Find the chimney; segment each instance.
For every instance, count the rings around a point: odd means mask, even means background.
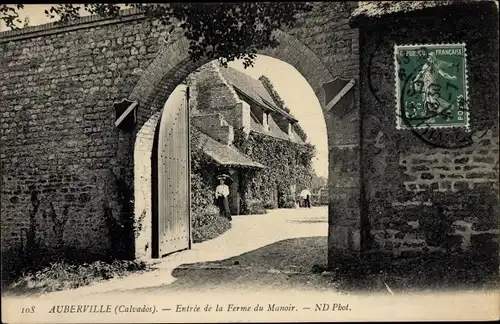
[[[251,119],[250,110],[250,105],[247,103],[242,101],[236,105],[234,109],[233,122],[233,126],[237,129],[238,129],[242,128],[245,133],[249,135],[250,129],[250,117]]]
[[[232,126],[227,123],[221,114],[216,113],[212,114],[197,115],[191,116],[191,124],[199,128],[202,132],[216,140],[221,143],[225,145],[231,145],[234,139],[234,130]]]

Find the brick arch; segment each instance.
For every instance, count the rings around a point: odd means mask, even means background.
[[[201,66],[213,60],[208,57],[194,63],[188,56],[188,40],[183,37],[171,45],[162,48],[155,60],[145,70],[129,97],[130,100],[137,100],[140,104],[139,118],[143,123],[154,110],[161,109],[168,98],[173,89],[191,73]],[[294,37],[278,29],[274,34],[280,43],[279,47],[260,50],[258,54],[266,55],[283,61],[293,66],[308,82],[314,91],[323,109],[324,107],[324,95],[322,84],[335,78],[314,52]]]
[[[213,58],[205,58],[195,62],[190,59],[188,53],[188,40],[183,37],[173,43],[162,48],[155,59],[142,74],[141,77],[128,98],[139,103],[137,132],[135,137],[134,164],[135,217],[143,217],[143,224],[151,223],[151,213],[152,205],[150,189],[151,185],[151,158],[154,134],[162,108],[172,92],[187,76],[203,65],[213,60]],[[336,79],[334,75],[314,52],[297,39],[284,31],[278,30],[275,34],[279,42],[279,46],[258,51],[258,54],[266,55],[283,61],[293,66],[307,81],[315,93],[324,113],[329,145],[329,152],[344,152],[336,147],[345,138],[335,139],[333,127],[338,127],[340,123],[339,119],[324,111],[325,107],[323,84]],[[347,181],[337,178],[335,183],[330,180],[329,229],[329,246],[334,245],[340,247],[341,252],[346,251],[359,250],[360,244],[360,208],[348,206],[351,202],[357,203],[359,199],[359,188],[337,191],[337,188],[344,186]],[[147,257],[148,252],[143,250],[152,234],[146,225],[136,241],[136,255]],[[357,142],[349,150],[347,155],[349,159],[358,159]],[[359,127],[355,126],[347,130],[350,134],[346,137],[358,139]],[[348,209],[349,219],[346,223],[338,214],[344,209]],[[329,153],[330,175],[336,162]],[[348,181],[352,181],[352,175],[347,175]],[[329,248],[329,260],[333,252]]]

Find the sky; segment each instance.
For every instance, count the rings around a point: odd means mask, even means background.
[[[251,67],[245,69],[241,60],[229,63],[230,66],[254,78],[258,78],[262,75],[267,76],[271,81],[275,89],[285,102],[293,116],[297,119],[307,135],[308,141],[316,147],[316,156],[313,161],[313,166],[318,176],[328,177],[328,151],[326,127],[321,106],[312,88],[303,76],[291,65],[280,60],[268,56],[258,55],[253,68]]]
[[[254,67],[244,68],[241,61],[230,62],[230,66],[243,72],[255,78],[265,75],[271,80],[276,90],[285,102],[293,116],[298,119],[308,138],[308,142],[316,146],[316,156],[313,161],[313,166],[317,175],[327,177],[328,173],[328,149],[327,142],[326,127],[320,104],[315,94],[309,84],[297,70],[292,66],[282,61],[267,56],[257,55]],[[32,26],[51,22],[52,20],[45,16],[44,11],[51,6],[43,3],[42,5],[25,5],[24,9],[18,12],[22,21],[27,15],[30,21],[29,25]],[[0,22],[0,31],[8,30],[2,22]]]

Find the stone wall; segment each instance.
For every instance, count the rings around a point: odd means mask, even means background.
[[[331,265],[342,262],[342,258],[351,258],[360,250],[362,233],[361,226],[361,191],[359,143],[361,139],[359,135],[360,121],[359,86],[352,89],[354,101],[346,105],[339,104],[331,111],[324,113],[328,139],[329,153],[329,231],[328,240],[329,250],[328,263]],[[315,74],[319,82],[312,78],[306,78],[315,92],[321,104],[326,105],[325,101],[323,83],[331,81],[336,77],[347,79],[353,79],[358,83],[360,73],[359,66],[359,32],[357,28],[351,28],[349,24],[350,14],[356,6],[356,2],[351,2],[343,8],[343,3],[323,2],[316,2],[312,12],[300,19],[300,23],[296,28],[286,31],[298,39],[319,57],[322,63],[328,67],[332,77],[326,80],[318,70]],[[289,63],[293,65],[304,75],[302,68],[309,63],[297,57],[297,62]],[[315,82],[321,83],[318,89]]]
[[[133,11],[129,11],[122,19],[104,19],[94,16],[86,17],[66,26],[48,24],[0,34],[0,89],[2,98],[0,102],[2,191],[1,199],[2,247],[2,260],[20,260],[20,250],[26,249],[27,233],[36,234],[36,241],[46,249],[60,254],[61,249],[75,249],[81,257],[88,253],[104,256],[135,256],[134,240],[130,236],[134,229],[147,232],[135,233],[141,241],[141,251],[147,250],[150,226],[139,226],[142,215],[151,213],[150,188],[150,176],[145,169],[150,160],[154,134],[160,110],[174,88],[192,72],[214,58],[195,62],[188,60],[188,43],[176,29],[170,35],[165,28]],[[281,45],[276,48],[259,50],[259,54],[269,55],[293,65],[307,80],[323,105],[325,96],[321,85],[337,76],[358,78],[358,31],[347,26],[349,11],[339,11],[334,3],[315,3],[313,12],[301,16],[296,27],[276,33]],[[358,102],[352,111],[341,117],[326,117],[330,149],[346,144],[357,146],[359,129]],[[124,98],[138,101],[138,124],[132,134],[116,130],[113,103]],[[343,187],[344,177],[356,177],[355,172],[346,176],[333,171],[330,186],[343,191],[338,195],[332,194],[330,216],[343,214],[336,202],[347,196],[358,202],[360,187]],[[345,233],[358,230],[359,207],[348,206],[354,218],[334,228],[348,227]],[[358,245],[341,239],[329,242],[330,248],[349,249]],[[139,210],[135,206],[135,195],[142,192]]]
[[[378,19],[364,20],[360,22],[362,109],[362,163],[364,190],[364,211],[368,217],[371,232],[368,248],[379,249],[396,254],[437,250],[480,253],[497,256],[499,215],[498,200],[498,104],[498,12],[493,3],[480,3],[422,10],[411,14],[395,14]],[[396,130],[394,45],[419,44],[455,43],[466,43],[468,72],[470,131],[459,129],[433,131],[434,145],[421,140],[413,130]],[[483,19],[476,19],[480,13]]]
[[[400,166],[405,169],[404,174],[408,176],[404,183],[406,191],[422,192],[430,190],[441,192],[456,192],[462,190],[469,190],[493,187],[496,188],[498,181],[498,149],[499,145],[498,136],[493,136],[492,130],[488,129],[485,134],[473,135],[473,142],[466,149],[460,150],[442,150],[425,154],[415,153],[400,156]]]
[[[127,217],[132,202],[122,202],[124,190],[130,192],[132,185],[127,177],[131,173],[117,162],[120,156],[132,157],[133,143],[114,127],[115,114],[112,103],[127,97],[143,71],[150,63],[168,34],[163,28],[137,16],[131,16],[118,23],[109,20],[89,21],[76,26],[56,29],[35,29],[34,33],[21,34],[13,38],[0,38],[0,89],[2,98],[0,102],[2,190],[1,198],[2,254],[14,253],[14,260],[18,252],[26,249],[27,232],[32,228],[43,250],[74,249],[84,254],[111,255],[114,248],[109,232]],[[31,196],[36,195],[41,204],[35,209]]]
[[[235,105],[235,106],[233,110],[234,116],[232,123],[233,127],[236,129],[243,129],[244,132],[248,134],[250,131],[251,120],[250,109],[250,105],[243,101]]]
[[[202,112],[207,110],[211,112],[217,110],[232,109],[232,107],[241,101],[237,95],[227,83],[220,72],[220,67],[216,61],[213,61],[203,66],[194,73],[188,77],[188,80],[194,80],[195,82],[191,87],[191,92],[196,94],[196,101],[193,107],[198,111]]]
[[[221,68],[216,60],[204,65],[188,76],[187,79],[190,86],[190,106],[193,113],[198,114],[203,114],[217,112],[222,115],[232,126],[241,125],[247,120],[249,121],[250,116],[244,116],[243,113],[247,112],[244,108],[244,103],[230,86],[220,72]]]
[[[231,145],[233,141],[234,137],[234,130],[232,125],[229,125],[222,115],[218,113],[213,113],[211,114],[195,115],[190,118],[191,125],[195,126],[203,132],[211,137],[215,139],[219,142],[225,145]]]

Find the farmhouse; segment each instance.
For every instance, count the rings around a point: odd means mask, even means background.
[[[266,169],[272,175],[277,173],[276,169],[287,163],[292,163],[289,167],[304,168],[307,176],[306,180],[292,174],[283,175],[283,182],[266,182],[265,204],[276,207],[286,207],[281,196],[286,195],[289,201],[294,201],[296,187],[309,184],[311,171],[310,166],[311,160],[294,162],[299,165],[294,166],[292,160],[283,161],[280,155],[273,154],[268,150],[269,154],[257,155],[251,150],[246,150],[237,140],[244,141],[250,137],[263,136],[273,143],[292,148],[305,147],[307,137],[296,118],[291,115],[283,100],[275,90],[270,80],[265,75],[257,80],[242,72],[230,67],[222,67],[215,61],[201,67],[187,78],[190,91],[191,126],[198,139],[192,142],[210,158],[213,164],[210,170],[214,173],[228,173],[231,177],[229,201],[232,214],[249,213],[245,208],[249,199],[264,197],[259,188],[248,188],[252,182],[258,183],[263,176],[259,170]],[[204,186],[204,190],[212,190],[216,185],[214,175]],[[207,168],[198,171],[194,168],[193,172],[207,172]]]

